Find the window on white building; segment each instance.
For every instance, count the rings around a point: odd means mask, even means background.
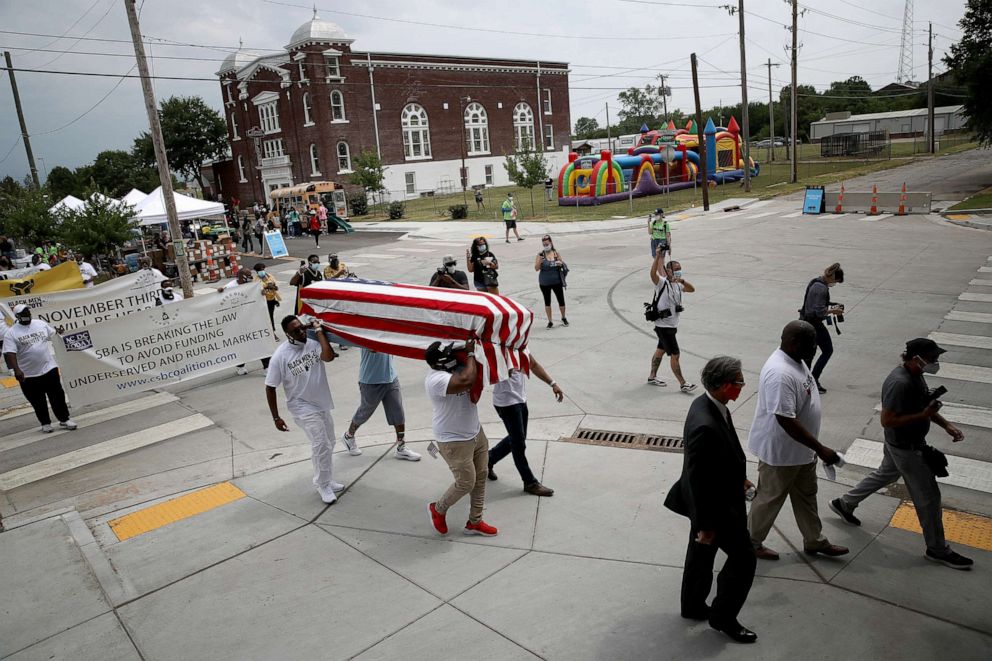
[[[232,136],[233,140],[239,140],[240,138],[238,131],[238,126],[235,114],[233,112],[230,117]]]
[[[240,154],[237,158],[237,162],[239,177],[239,182],[243,183],[247,181],[245,174],[245,169],[244,158]]]
[[[431,158],[431,152],[428,116],[424,108],[417,104],[408,104],[401,113],[401,125],[406,159],[426,159]]]
[[[544,143],[545,149],[551,150],[555,150],[553,128],[551,124],[544,124]]]
[[[258,106],[259,116],[262,130],[266,133],[274,133],[280,131],[278,110],[276,101],[272,101]]]
[[[543,88],[543,110],[544,114],[552,114],[552,94],[551,89],[547,88]]]
[[[319,159],[318,152],[316,144],[311,144],[309,149],[311,170],[311,175],[320,175]]]
[[[333,90],[330,95],[332,115],[332,121],[344,121],[346,120],[343,94],[338,90]]]
[[[304,93],[302,98],[303,103],[304,117],[305,121],[304,125],[307,126],[313,125],[314,123],[312,119],[312,105],[311,98],[309,93]]]
[[[485,165],[485,179],[486,185],[490,186],[494,185],[494,170],[493,165]]]
[[[285,155],[283,147],[283,143],[282,139],[263,140],[263,158],[271,158],[280,157]]]
[[[352,170],[351,165],[350,149],[348,144],[342,141],[337,144],[337,151],[339,172],[349,172]]]
[[[486,154],[490,153],[488,126],[488,117],[485,109],[480,103],[470,103],[466,108],[464,117],[468,155]]]
[[[534,114],[528,103],[520,103],[515,106],[513,114],[513,122],[515,137],[516,149],[519,151],[526,149],[532,149],[535,147],[534,134]]]
[[[406,194],[416,194],[416,172],[406,172],[405,176]]]
[[[340,70],[339,58],[335,56],[325,56],[327,68],[327,77],[330,79],[336,79],[341,77]]]

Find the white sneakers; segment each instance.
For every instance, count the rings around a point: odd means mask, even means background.
[[[78,426],[71,418],[59,423],[60,428],[71,430],[76,430]]]
[[[50,424],[46,424],[41,426],[40,431],[44,433],[52,433],[53,431],[53,426]]]
[[[245,366],[239,366],[237,369],[237,375],[243,376],[248,374],[248,371]]]
[[[334,481],[329,482],[329,487],[336,493],[344,490],[346,486],[342,483]]]
[[[318,487],[318,492],[322,501],[327,504],[330,504],[336,501],[337,498],[332,488],[322,488]]]
[[[362,454],[362,450],[357,445],[357,441],[355,437],[350,435],[346,432],[342,435],[342,440],[349,454],[353,456],[358,456]]]
[[[413,461],[418,461],[422,458],[420,454],[408,449],[405,445],[404,445],[397,448],[394,456],[398,459]]]

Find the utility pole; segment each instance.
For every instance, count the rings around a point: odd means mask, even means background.
[[[798,15],[797,0],[791,0],[792,10],[792,21],[791,30],[792,34],[791,61],[791,79],[790,102],[791,124],[790,138],[791,166],[790,183],[796,183],[798,178],[797,163],[798,158],[797,139],[798,120],[797,115],[797,66],[798,32],[797,27]]]
[[[667,123],[668,118],[667,103],[667,97],[670,93],[670,91],[666,84],[668,76],[663,74],[659,74],[658,77],[661,83],[659,92],[662,97],[664,119]]]
[[[702,195],[704,211],[709,211],[709,205],[707,167],[707,161],[708,155],[705,147],[704,128],[701,119],[701,110],[698,81],[696,53],[691,53],[691,65],[695,107],[695,114],[697,130],[697,138],[699,147],[700,165],[700,174],[702,181]]]
[[[20,126],[21,133],[32,178],[35,187],[40,189],[40,183],[38,173],[30,143],[30,137],[27,128],[20,100],[19,93],[16,83],[15,74],[12,64],[9,51],[5,51],[4,56],[7,70],[9,75],[14,103]]]
[[[928,88],[927,92],[928,112],[928,150],[930,154],[935,154],[935,127],[934,98],[933,73],[932,68],[933,64],[932,23],[929,24],[928,49]]]
[[[742,145],[744,180],[743,178],[744,192],[751,192],[750,158],[749,153],[750,147],[749,114],[747,90],[745,40],[744,0],[738,0],[739,35],[742,102],[741,112],[742,116]]]
[[[127,15],[138,67],[153,146],[160,178],[161,187],[176,264],[185,298],[193,298],[192,280],[181,230],[176,210],[170,170],[165,149],[157,106],[146,59],[134,0],[123,0]]]
[[[766,65],[768,69],[769,112],[769,122],[770,130],[769,135],[770,143],[768,153],[769,162],[774,162],[775,150],[774,152],[775,134],[775,128],[773,108],[772,80],[771,73],[771,68],[780,64],[773,64],[769,58]]]
[[[610,125],[609,110],[609,106],[608,102],[605,103],[606,113],[606,123],[607,137],[609,149],[612,154],[613,150],[613,146],[612,142]]]

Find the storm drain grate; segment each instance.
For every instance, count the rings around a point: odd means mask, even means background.
[[[567,442],[612,447],[621,447],[668,452],[684,452],[683,438],[679,437],[590,429],[578,428],[573,436],[562,439]]]

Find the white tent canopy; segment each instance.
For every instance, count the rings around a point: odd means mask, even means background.
[[[134,188],[119,200],[124,204],[132,206],[136,206],[140,201],[147,197],[147,194],[135,188]]]
[[[85,205],[84,201],[71,195],[68,195],[49,209],[49,213],[55,214],[64,211],[73,211],[81,209]]]
[[[206,201],[176,193],[173,193],[178,219],[183,220],[214,217],[224,217],[224,204]],[[160,224],[168,222],[165,209],[164,197],[160,186],[134,206],[135,216],[140,225],[149,225]]]

